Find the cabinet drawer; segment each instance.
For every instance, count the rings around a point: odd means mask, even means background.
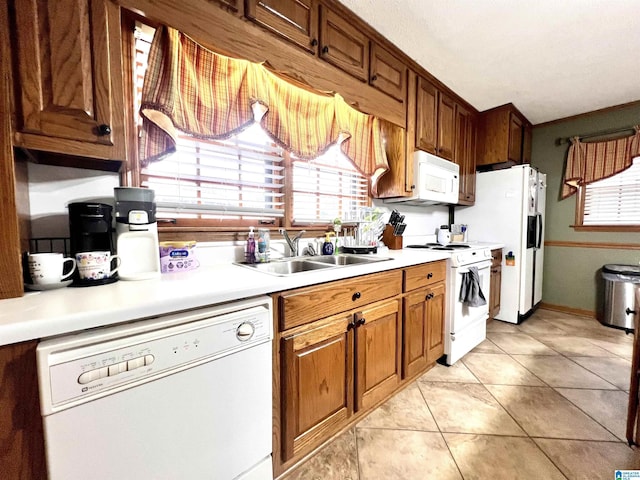
[[[445,280],[446,276],[446,260],[440,260],[442,261],[433,262],[405,269],[404,274],[404,291],[407,292],[415,289],[421,287]]]
[[[282,293],[278,298],[280,315],[279,322],[280,329],[284,330],[348,310],[355,309],[373,302],[400,294],[402,290],[402,272],[398,270],[373,274],[294,290]]]
[[[502,263],[502,249],[495,249],[491,251],[492,261],[492,267],[500,266]]]

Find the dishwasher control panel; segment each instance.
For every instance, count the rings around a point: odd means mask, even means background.
[[[43,414],[51,413],[71,406],[92,396],[101,396],[148,381],[228,355],[237,354],[243,350],[271,340],[271,309],[267,306],[256,306],[251,308],[158,329],[153,329],[153,322],[149,326],[150,331],[108,340],[103,342],[95,341],[88,345],[64,350],[64,339],[60,340],[61,350],[56,352],[55,344],[47,347],[51,351],[47,356],[50,398],[43,400]],[[99,341],[99,331],[95,338]]]

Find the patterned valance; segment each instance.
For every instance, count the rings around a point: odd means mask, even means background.
[[[631,166],[633,158],[640,155],[640,126],[634,126],[635,134],[625,137],[611,140],[596,142],[581,142],[578,136],[571,139],[563,181],[561,198],[564,199],[576,193],[579,187],[617,174]]]
[[[199,138],[218,139],[230,137],[257,121],[273,140],[298,157],[305,159],[315,158],[336,143],[359,171],[371,179],[372,190],[375,194],[377,177],[389,169],[384,148],[378,118],[358,111],[349,106],[340,95],[309,91],[284,80],[261,64],[227,57],[212,52],[182,33],[167,27],[160,27],[154,36],[143,86],[141,109],[143,124],[139,151],[142,164],[158,160],[175,151],[177,130]]]

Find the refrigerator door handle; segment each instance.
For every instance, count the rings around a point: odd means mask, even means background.
[[[536,248],[538,249],[541,248],[542,236],[542,231],[543,225],[542,214],[537,214],[538,220],[538,236]]]

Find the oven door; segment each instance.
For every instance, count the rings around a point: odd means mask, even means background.
[[[447,364],[451,365],[480,343],[486,338],[486,322],[489,310],[490,278],[491,260],[487,260],[464,266],[452,267],[450,272],[451,288],[449,295],[449,304],[447,337],[445,341],[445,352],[447,356]],[[471,265],[478,268],[480,288],[486,301],[485,305],[473,307],[459,300],[460,292],[462,285],[463,274],[468,272]]]

